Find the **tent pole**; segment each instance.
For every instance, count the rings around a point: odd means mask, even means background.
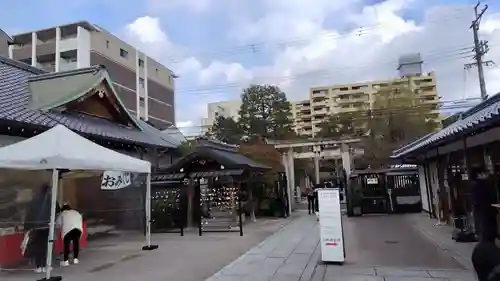
[[[145,209],[146,219],[146,245],[141,248],[144,250],[154,250],[158,248],[158,245],[151,245],[151,173],[150,171],[147,175],[146,186],[146,196],[145,205],[146,211]]]
[[[57,201],[57,196],[59,184],[59,169],[53,169],[52,178],[51,202],[51,209],[49,225],[49,234],[47,244],[46,268],[46,276],[45,280],[61,280],[61,277],[51,277],[52,266],[52,262],[53,246],[55,234],[56,207]]]

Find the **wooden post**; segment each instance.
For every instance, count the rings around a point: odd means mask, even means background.
[[[435,208],[433,200],[434,196],[433,192],[430,178],[430,174],[429,163],[424,162],[424,173],[425,181],[427,188],[428,195],[429,209],[430,207],[429,214],[431,219],[434,215],[434,217],[437,218],[436,215]]]
[[[240,182],[237,182],[238,198],[238,206],[239,228],[240,236],[243,236],[243,230],[242,213],[241,196],[241,186]]]
[[[198,195],[199,200],[196,201],[198,201],[197,204],[199,214],[199,218],[198,227],[199,236],[202,236],[202,224],[203,220],[202,207],[202,202],[201,185],[201,181],[202,180],[198,179],[198,189],[199,197]]]
[[[190,177],[189,180],[187,188],[187,205],[186,216],[187,227],[193,227],[193,215],[194,207],[193,209],[194,201],[193,203],[194,197],[194,180]]]

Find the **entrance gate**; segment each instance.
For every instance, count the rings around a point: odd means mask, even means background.
[[[418,169],[413,168],[395,168],[375,170],[368,170],[354,171],[351,175],[351,184],[357,185],[360,190],[360,194],[359,203],[363,214],[400,213],[412,213],[421,211],[421,198],[418,177]]]

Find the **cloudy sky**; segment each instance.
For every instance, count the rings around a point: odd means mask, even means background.
[[[206,102],[239,99],[241,89],[250,83],[271,83],[280,85],[290,100],[306,99],[310,86],[390,78],[396,75],[397,59],[400,54],[420,52],[424,58],[424,71],[437,71],[438,91],[443,100],[457,100],[479,96],[476,70],[465,71],[463,65],[471,60],[472,34],[469,28],[473,17],[474,0],[221,0],[78,0],[68,1],[58,0],[26,1],[0,0],[0,27],[12,33],[32,30],[86,19],[116,34],[168,66],[179,76],[176,86],[176,120],[178,126],[189,127],[189,133],[196,132],[201,118],[206,116]],[[490,6],[482,22],[481,39],[489,41],[490,51],[487,58],[500,64],[500,0],[482,1]],[[500,68],[493,66],[486,69],[487,86],[489,94],[500,92]]]

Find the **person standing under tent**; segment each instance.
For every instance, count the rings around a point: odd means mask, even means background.
[[[78,265],[79,261],[80,238],[82,234],[83,228],[83,220],[82,216],[78,211],[74,210],[67,204],[62,207],[62,211],[57,220],[57,225],[61,228],[64,245],[64,256],[60,266],[64,267],[69,266],[69,257],[70,253],[71,245],[73,246],[73,263]]]
[[[28,236],[27,250],[24,255],[29,259],[34,262],[36,267],[35,272],[39,273],[47,271],[46,270],[47,245],[49,236],[49,227],[51,208],[51,189],[49,185],[45,184],[41,186],[40,191],[32,199],[28,207],[25,219],[24,230]],[[56,203],[56,213],[59,213],[59,205]]]

